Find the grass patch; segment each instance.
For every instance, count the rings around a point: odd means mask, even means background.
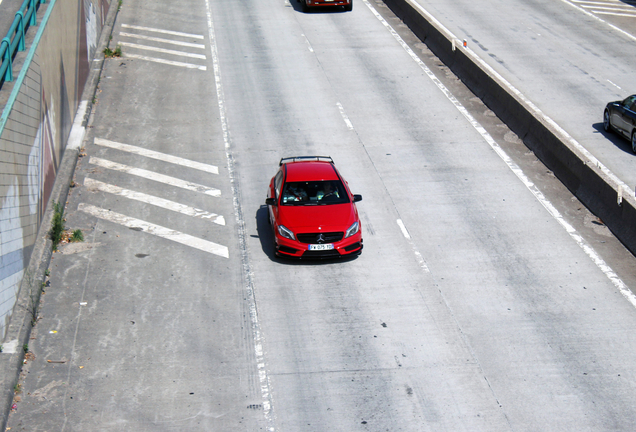
[[[69,240],[71,242],[82,242],[84,241],[84,237],[82,231],[79,229],[77,229],[72,232],[72,234]]]
[[[103,52],[105,57],[108,58],[121,57],[122,53],[121,46],[118,45],[115,49],[116,50],[112,50],[110,47],[105,48]]]
[[[54,213],[51,228],[49,232],[49,235],[53,243],[53,250],[57,250],[57,247],[62,239],[64,231],[63,208],[57,201],[54,205]]]

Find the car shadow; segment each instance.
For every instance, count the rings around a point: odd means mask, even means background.
[[[628,154],[634,156],[634,153],[632,152],[631,145],[630,141],[622,137],[619,133],[614,131],[606,132],[604,129],[603,123],[599,122],[592,125],[595,130],[603,135],[619,149]]]
[[[303,259],[279,257],[275,256],[274,239],[274,235],[269,220],[268,205],[261,205],[255,214],[257,233],[261,244],[261,248],[263,252],[270,260],[279,264],[297,266],[303,266],[312,265],[310,266],[349,262],[357,259],[359,255],[341,258],[323,259]]]
[[[303,12],[301,3],[297,0],[288,0],[294,10],[297,12],[310,14],[317,13],[341,13],[345,12],[342,6],[322,6],[318,7],[310,8],[308,12]]]

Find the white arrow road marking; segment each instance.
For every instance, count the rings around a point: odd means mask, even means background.
[[[227,247],[208,241],[197,238],[187,234],[164,227],[133,218],[88,204],[80,203],[78,207],[79,210],[98,218],[131,228],[140,229],[144,232],[194,248],[209,253],[229,259],[229,251]]]
[[[139,147],[95,137],[94,143],[98,145],[107,147],[159,160],[186,167],[191,168],[210,173],[218,174],[218,167],[179,157],[170,155]]]
[[[225,225],[225,221],[223,216],[192,207],[172,201],[119,187],[96,180],[91,179],[87,177],[84,181],[84,186],[93,189],[113,194],[159,207],[193,217],[210,220],[219,225]]]
[[[221,191],[217,189],[186,181],[169,176],[152,172],[147,170],[132,167],[103,159],[94,157],[90,157],[89,163],[97,166],[122,172],[159,182],[184,189],[202,193],[212,196],[217,197],[221,196]]]

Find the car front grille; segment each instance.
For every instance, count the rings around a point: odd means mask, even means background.
[[[342,240],[344,233],[342,232],[327,232],[325,233],[309,233],[297,234],[297,238],[299,242],[310,244],[316,244],[333,243]],[[322,238],[318,239],[320,235]]]

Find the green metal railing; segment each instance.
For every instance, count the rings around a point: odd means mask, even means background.
[[[17,51],[25,51],[25,34],[28,27],[37,24],[36,15],[39,8],[40,4],[46,3],[46,0],[25,0],[21,8],[16,14],[13,22],[7,34],[0,43],[0,89],[4,82],[9,82],[13,81],[12,63]]]

